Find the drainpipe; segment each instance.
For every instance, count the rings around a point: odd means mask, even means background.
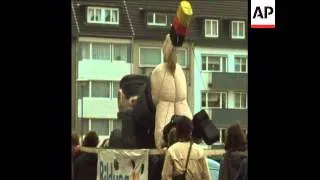
[[[132,22],[127,6],[126,0],[123,0],[123,4],[125,9],[125,11],[127,15],[128,21],[130,26],[131,34],[131,59],[132,57],[131,66],[131,74],[133,74],[134,63],[133,58],[134,60],[134,46],[135,32]]]
[[[133,71],[134,65],[134,60],[133,62],[134,56],[134,40],[135,36],[132,36],[132,37],[131,41],[132,39],[131,44],[132,44],[131,47],[131,55],[132,61],[131,66],[131,70],[130,74],[133,74],[134,69]]]
[[[74,2],[73,0],[71,4],[72,10],[72,14],[75,21],[76,26],[77,30],[78,33],[77,38],[74,45],[75,45],[75,56],[74,60],[73,58],[71,59],[75,61],[74,63],[73,61],[75,68],[75,80],[76,78],[75,86],[76,86],[74,91],[75,93],[75,99],[73,105],[75,106],[74,109],[74,120],[72,120],[72,122],[74,121],[75,123],[75,125],[74,126],[76,131],[79,132],[79,126],[78,109],[78,80],[77,82],[78,76],[78,66],[79,58],[78,54],[79,50],[78,47],[80,33],[80,29],[78,21],[74,7]],[[77,3],[77,6],[80,6],[79,0]],[[81,135],[82,137],[82,134]]]

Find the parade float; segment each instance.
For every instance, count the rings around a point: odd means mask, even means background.
[[[193,12],[191,4],[187,1],[181,1],[174,18],[169,33],[164,37],[163,48],[162,46],[164,57],[163,62],[155,67],[151,73],[150,77],[142,75],[132,74],[124,76],[120,81],[120,87],[118,93],[118,118],[122,123],[122,129],[113,131],[110,137],[108,149],[95,149],[82,147],[81,151],[98,153],[97,179],[107,179],[120,176],[124,179],[131,177],[132,172],[139,174],[139,177],[134,179],[150,179],[150,173],[156,168],[161,168],[161,159],[168,145],[167,138],[171,128],[171,120],[174,115],[182,115],[187,117],[192,121],[194,128],[191,136],[196,140],[204,141],[207,145],[211,145],[219,140],[219,132],[204,110],[199,111],[193,115],[187,101],[187,87],[186,78],[181,66],[177,61],[177,48],[182,46],[187,35],[189,25],[192,18]],[[219,155],[224,152],[220,150],[207,150],[206,155]],[[157,172],[153,172],[152,179],[159,179],[162,175]],[[118,168],[112,168],[115,164],[115,160],[117,160]],[[132,166],[132,161],[135,162]]]

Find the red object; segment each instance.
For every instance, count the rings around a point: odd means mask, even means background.
[[[176,32],[176,34],[183,36],[186,36],[187,31],[187,27],[186,27],[182,25],[177,17],[175,17],[173,21],[173,26]]]
[[[80,146],[74,146],[72,152],[72,157],[76,157],[77,155],[80,151]]]
[[[251,25],[251,28],[275,28],[275,25]]]

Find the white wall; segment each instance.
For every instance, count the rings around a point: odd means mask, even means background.
[[[78,80],[101,80],[118,81],[124,76],[131,73],[131,63],[128,63],[124,61],[118,61],[120,62],[115,61],[111,62],[112,61],[92,60],[83,60],[79,62],[78,71]]]
[[[118,106],[117,99],[115,98],[112,99],[108,98],[83,98],[83,117],[86,118],[106,118],[110,119],[117,118]],[[78,117],[81,117],[81,106],[82,104],[80,98],[78,101]]]

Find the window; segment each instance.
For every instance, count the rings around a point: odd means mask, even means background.
[[[95,131],[98,135],[102,135],[109,136],[110,131],[109,130],[109,125],[110,127],[109,122],[111,120],[105,119],[91,119],[91,131]]]
[[[119,82],[113,82],[113,88],[112,86],[113,92],[113,98],[118,98],[118,93],[120,84],[119,86]]]
[[[162,48],[160,47],[140,47],[139,50],[139,52],[140,66],[148,67],[149,66],[153,67],[163,62],[163,55]],[[179,64],[183,67],[187,67],[188,63],[187,58],[187,50],[182,48],[179,48],[177,51],[177,60]]]
[[[90,43],[86,42],[81,42],[80,45],[80,56],[79,58],[80,60],[85,59],[90,59]]]
[[[89,119],[85,118],[80,118],[82,117],[78,118],[79,122],[80,133],[82,128],[83,135],[84,134],[88,133],[90,129],[89,128],[89,121],[90,123]]]
[[[235,103],[234,107],[238,109],[246,109],[247,107],[247,94],[242,92],[236,92],[235,95]]]
[[[91,97],[110,97],[110,82],[104,81],[92,81],[92,88],[91,93],[92,93]]]
[[[245,37],[245,22],[243,21],[232,21],[232,38],[235,39],[244,39]]]
[[[161,63],[162,55],[161,48],[141,48],[139,49],[140,61],[140,65],[153,65],[153,66],[157,65]]]
[[[96,132],[98,136],[109,136],[111,132],[112,131],[112,127],[114,127],[113,129],[118,128],[120,127],[121,130],[121,122],[121,121],[107,119],[95,118],[87,119],[89,118],[79,118],[79,130],[81,133],[81,122],[82,124],[83,135],[84,134],[88,133],[90,131],[94,131]],[[113,122],[117,122],[116,124]]]
[[[218,37],[218,20],[214,20],[206,19],[205,22],[205,37],[216,37],[214,38]]]
[[[247,57],[236,56],[235,59],[235,72],[242,73],[247,73]]]
[[[87,81],[78,81],[77,84],[77,90],[78,88],[77,92],[78,98],[81,99],[83,97],[89,97],[89,82]]]
[[[227,129],[223,128],[219,128],[220,137],[218,142],[215,143],[215,145],[218,145],[225,144],[227,135]]]
[[[113,47],[114,50],[113,55],[113,60],[120,61],[122,60],[125,61],[127,60],[128,51],[127,53],[128,47],[129,46],[122,44],[114,44]]]
[[[167,16],[166,14],[156,13],[148,13],[147,18],[147,24],[151,26],[167,26]]]
[[[129,45],[127,44],[117,44],[103,43],[99,43],[81,42],[80,45],[80,50],[81,54],[80,55],[79,60],[102,60],[121,61],[127,61],[128,57]]]
[[[202,56],[202,71],[219,72],[227,72],[227,56],[215,56],[209,55],[211,56]]]
[[[117,8],[110,8],[92,7],[88,7],[87,12],[87,22],[90,23],[109,24],[119,24],[119,9]]]
[[[110,60],[110,50],[111,46],[110,44],[102,43],[92,43],[92,59],[95,60]]]
[[[78,81],[78,98],[84,97],[99,98],[112,98],[117,99],[118,97],[119,81],[102,81],[98,80],[100,81]],[[83,86],[82,89],[83,93],[81,96],[81,86]]]
[[[227,135],[227,129],[220,129],[220,142],[221,144],[225,144]]]
[[[177,51],[177,61],[182,67],[186,67],[187,65],[187,51],[185,49],[181,49]]]
[[[122,122],[120,120],[114,119],[113,122],[113,129],[122,129]]]
[[[202,104],[202,108],[227,108],[227,93],[225,92],[206,91],[205,91],[203,91],[202,94],[201,98]]]

